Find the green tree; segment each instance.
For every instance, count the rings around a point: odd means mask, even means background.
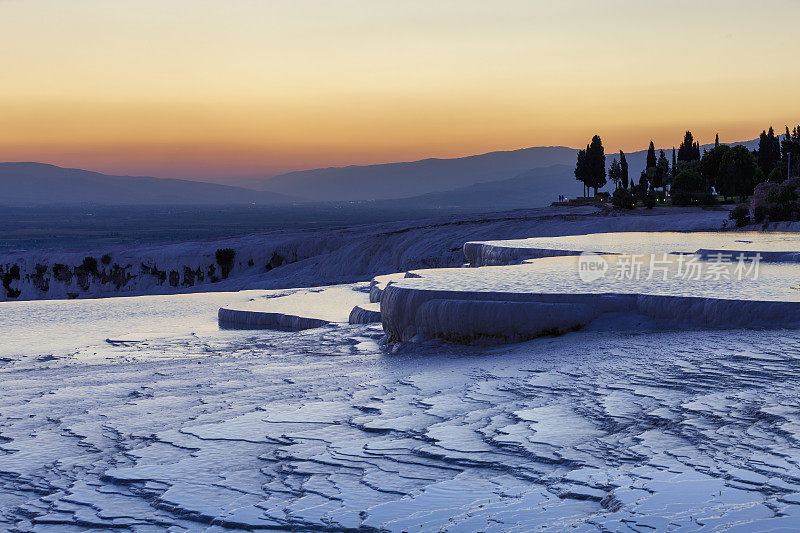
[[[616,189],[621,188],[622,176],[622,168],[620,163],[615,157],[611,163],[609,167],[608,174],[609,179],[614,183]]]
[[[776,167],[781,159],[781,155],[780,142],[774,133],[774,129],[770,126],[769,131],[762,131],[759,140],[759,146],[757,152],[757,158],[759,166],[764,174],[767,175]]]
[[[216,262],[220,265],[222,278],[224,279],[228,277],[234,265],[234,261],[236,254],[235,250],[230,248],[216,249],[215,256]]]
[[[651,167],[655,168],[657,164],[657,160],[654,147],[654,143],[651,139],[649,146],[646,158],[646,164],[645,168],[651,168]]]
[[[746,147],[740,145],[732,148],[723,155],[720,163],[717,187],[719,192],[726,197],[738,196],[743,203],[745,196],[752,195],[755,186],[758,182],[763,181],[763,175],[754,156]]]
[[[737,227],[741,227],[746,225],[750,223],[750,210],[746,205],[740,204],[733,209],[729,214],[728,218],[733,221],[735,221]]]
[[[772,188],[767,195],[768,209],[768,214],[770,221],[787,221],[796,220],[800,214],[797,201],[798,200],[797,187],[794,183],[785,182],[776,187]]]
[[[782,142],[782,166],[786,171],[786,176],[791,175],[792,177],[800,175],[800,124],[790,131],[787,125],[785,137]]]
[[[690,205],[704,203],[704,199],[706,195],[704,180],[695,170],[684,170],[674,178],[671,190],[671,200],[674,205]]]
[[[595,195],[597,194],[597,190],[606,184],[606,167],[604,150],[601,139],[598,135],[594,135],[586,151],[587,185],[595,189]]]
[[[680,162],[687,162],[687,163],[700,160],[700,155],[699,142],[695,142],[692,133],[686,130],[684,139],[678,150],[677,160]]]
[[[658,159],[655,168],[653,183],[653,188],[665,188],[669,175],[669,163],[663,150],[660,150]]]
[[[674,146],[673,145],[672,152],[672,163],[670,175],[673,179],[677,174],[677,167],[676,154],[676,150]]]
[[[92,274],[98,274],[98,264],[97,259],[91,256],[88,256],[83,259],[81,266],[85,272]]]
[[[782,183],[785,178],[785,172],[780,168],[775,168],[771,171],[767,177],[767,181],[774,183]]]
[[[629,187],[629,173],[628,164],[626,160],[625,154],[620,149],[620,160],[622,175],[622,187],[626,189]]]
[[[647,181],[647,190],[655,188],[656,178],[656,167],[647,167],[644,172],[644,176]]]
[[[720,165],[724,156],[731,148],[727,145],[719,145],[704,153],[700,161],[698,169],[705,182],[705,186],[709,191],[713,186],[719,193],[720,187],[719,183]]]
[[[615,208],[622,209],[634,209],[636,204],[636,199],[630,189],[623,187],[619,187],[612,193],[612,204]]]
[[[586,192],[587,184],[589,180],[588,175],[588,166],[587,159],[586,150],[580,150],[577,154],[577,159],[576,166],[574,172],[575,177],[578,181],[582,182],[584,189],[584,196],[588,196]]]

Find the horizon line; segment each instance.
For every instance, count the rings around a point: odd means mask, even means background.
[[[275,174],[264,173],[252,174],[228,175],[202,178],[195,178],[160,176],[151,174],[112,173],[88,168],[80,168],[73,166],[66,166],[56,163],[41,161],[2,161],[0,164],[34,164],[45,165],[70,170],[86,171],[109,176],[167,179],[205,183],[219,183],[223,181],[209,181],[213,180],[236,180],[269,179],[290,174],[322,170],[343,169],[358,167],[369,167],[418,163],[428,161],[451,161],[495,154],[516,152],[535,149],[560,148],[577,151],[584,148],[562,145],[537,145],[511,149],[491,150],[483,152],[451,157],[441,157],[433,156],[416,159],[387,161],[375,163],[354,163],[343,165],[336,165],[301,168]],[[628,151],[622,150],[606,151],[606,156],[613,156],[621,151],[626,154],[633,154],[639,152],[647,151],[649,147]],[[741,144],[758,140],[758,136],[750,139],[731,141],[720,141],[720,144]],[[670,150],[677,147],[656,147],[656,150]],[[715,144],[713,142],[700,144],[701,148]],[[784,134],[775,134],[779,137]]]

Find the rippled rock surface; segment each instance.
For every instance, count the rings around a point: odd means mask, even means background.
[[[387,354],[380,346],[380,325],[330,326],[300,333],[215,331],[187,320],[173,336],[131,336],[74,350],[8,355],[0,367],[0,495],[0,528],[22,531],[82,531],[113,527],[132,531],[253,529],[429,531],[634,530],[791,530],[800,527],[800,336],[792,330],[653,331],[632,325],[627,335],[591,330],[499,348],[468,348],[439,344]]]

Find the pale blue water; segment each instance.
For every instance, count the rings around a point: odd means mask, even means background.
[[[600,233],[555,237],[542,237],[514,240],[480,241],[486,244],[502,247],[550,249],[588,251],[600,253],[637,253],[642,254],[667,253],[692,253],[702,248],[735,250],[790,251],[800,251],[800,233],[782,232],[740,232],[632,232]]]
[[[619,255],[601,255],[608,269],[603,277],[591,282],[584,281],[579,274],[580,256],[564,256],[535,259],[519,265],[455,269],[434,269],[413,271],[423,277],[403,279],[394,283],[403,287],[439,290],[490,292],[496,291],[530,293],[627,293],[706,297],[711,298],[780,301],[800,301],[800,263],[760,263],[756,269],[750,260],[745,261],[740,279],[736,269],[737,263],[722,263],[721,275],[706,261],[693,261],[691,256],[658,254],[633,256]],[[699,272],[701,279],[695,279],[695,272]]]

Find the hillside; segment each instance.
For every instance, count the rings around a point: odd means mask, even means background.
[[[495,152],[454,159],[428,159],[410,162],[328,168],[293,172],[274,177],[246,181],[248,187],[175,179],[112,175],[39,163],[0,163],[0,205],[65,205],[88,204],[117,205],[224,205],[241,204],[273,205],[300,202],[353,202],[377,200],[393,200],[404,207],[453,207],[480,210],[546,206],[560,194],[575,196],[582,193],[572,173],[577,150],[566,147],[535,147],[515,151]],[[645,165],[646,149],[626,154],[632,180],[637,180]],[[757,147],[758,140],[739,142],[752,150]],[[607,151],[607,165],[619,152]],[[671,158],[671,148],[664,151]],[[702,150],[714,145],[703,145]]]
[[[554,165],[530,170],[510,179],[478,183],[445,191],[431,193],[413,197],[378,202],[397,207],[434,208],[455,208],[467,210],[482,211],[543,207],[556,200],[559,195],[574,197],[582,194],[582,185],[574,178],[572,165]]]
[[[360,166],[335,167],[293,172],[269,178],[247,180],[247,186],[313,201],[360,201],[364,200],[407,199],[418,197],[421,202],[446,204],[452,201],[463,202],[466,197],[481,190],[511,197],[522,183],[515,179],[530,170],[563,165],[570,167],[570,171],[563,174],[563,180],[542,192],[541,196],[549,199],[560,194],[574,196],[580,193],[580,187],[574,189],[572,170],[578,149],[561,146],[552,146],[494,152],[466,157],[449,159],[426,159],[418,161]],[[647,149],[626,153],[632,180],[637,180],[645,165]],[[752,150],[758,146],[758,139],[730,144],[742,144]],[[606,147],[607,165],[619,152]],[[526,204],[530,199],[520,200],[527,205],[546,205],[540,202]],[[459,200],[445,198],[449,194],[459,195]],[[664,152],[671,158],[671,147],[666,147]],[[496,182],[497,187],[485,187],[488,182]],[[711,148],[713,144],[701,145],[701,150]],[[480,184],[477,189],[465,190],[475,184]],[[432,193],[442,193],[441,195],[427,196]]]
[[[474,184],[511,178],[531,169],[559,164],[572,164],[575,157],[575,150],[565,147],[537,147],[511,151],[504,151],[451,159],[427,159],[419,161],[360,166],[336,167],[294,172],[251,182],[249,186],[315,201],[347,201],[370,200],[411,197],[434,192],[438,192]]]
[[[107,175],[84,170],[64,168],[48,164],[26,163],[0,163],[0,205],[93,204],[116,205],[180,205],[271,204],[288,203],[292,199],[281,194],[216,184],[175,179]]]

